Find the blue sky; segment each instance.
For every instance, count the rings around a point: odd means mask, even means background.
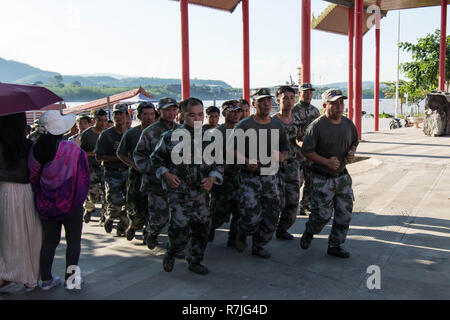
[[[27,63],[42,69],[68,74],[110,73],[137,76],[181,78],[179,2],[164,0],[17,0],[2,2],[0,13],[0,57]],[[250,33],[251,87],[269,86],[283,83],[288,80],[290,74],[297,81],[297,68],[300,64],[301,0],[250,0]],[[240,4],[233,14],[198,6],[190,5],[190,62],[191,78],[224,80],[234,87],[242,87],[242,13]],[[319,84],[347,81],[348,37],[312,30],[312,83]],[[401,11],[401,41],[413,42],[440,27],[440,7],[423,8]],[[398,12],[393,10],[381,21],[381,80],[395,80],[397,54],[396,48]],[[375,34],[373,29],[365,35],[364,44],[363,80],[374,80]],[[312,11],[316,16],[330,4],[326,1],[312,0]],[[401,53],[401,63],[410,59],[407,54]]]

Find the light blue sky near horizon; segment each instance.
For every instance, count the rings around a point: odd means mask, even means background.
[[[166,0],[130,0],[125,2],[116,0],[18,0],[14,1],[2,1],[0,13],[0,57],[26,63],[44,70],[59,72],[64,75],[107,73],[135,76],[174,78],[181,78],[180,8],[178,2]],[[297,83],[297,69],[300,65],[301,49],[301,0],[249,0],[250,12],[250,49],[251,87],[273,86],[288,81],[290,74]],[[189,5],[190,57],[190,78],[223,80],[235,87],[242,87],[242,11],[240,3],[233,14],[193,5]],[[319,84],[347,81],[348,41],[346,36],[311,30],[311,55],[312,83]],[[401,10],[401,41],[413,42],[440,27],[440,6],[424,8]],[[381,22],[381,69],[380,76],[382,81],[396,80],[398,11],[391,11]],[[373,81],[375,68],[375,32],[373,28],[364,36],[363,59],[363,81]],[[330,4],[326,1],[312,0],[312,12],[316,17]],[[411,58],[407,53],[401,53],[400,61],[405,62]]]

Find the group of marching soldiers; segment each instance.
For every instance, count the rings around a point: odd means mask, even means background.
[[[157,108],[151,103],[143,102],[138,105],[136,114],[141,124],[130,129],[127,104],[116,104],[113,108],[114,125],[106,130],[107,113],[101,109],[94,112],[94,125],[87,128],[76,137],[80,146],[88,155],[91,179],[90,191],[85,203],[84,221],[88,224],[95,210],[100,210],[100,220],[106,232],[111,234],[115,220],[117,236],[124,236],[130,241],[134,239],[136,231],[143,230],[143,240],[150,250],[158,246],[158,238],[164,227],[168,227],[168,243],[162,266],[166,272],[172,271],[176,258],[186,258],[191,271],[200,274],[208,274],[208,268],[201,263],[208,241],[214,241],[215,230],[230,221],[227,244],[242,253],[247,245],[246,238],[252,236],[252,255],[268,259],[271,255],[264,247],[271,240],[274,233],[278,239],[289,240],[295,239],[287,230],[295,223],[297,214],[304,215],[309,212],[309,220],[301,240],[301,248],[307,249],[314,235],[320,232],[334,213],[334,220],[328,250],[329,254],[345,258],[350,255],[341,245],[345,239],[350,221],[353,202],[352,184],[344,165],[351,162],[358,142],[352,123],[340,119],[334,140],[339,146],[339,153],[324,159],[321,149],[325,140],[322,118],[331,123],[334,108],[343,108],[344,95],[338,90],[329,90],[322,95],[325,114],[321,116],[319,110],[311,104],[314,89],[310,83],[299,85],[299,103],[295,104],[296,92],[291,86],[282,86],[277,89],[275,98],[280,106],[280,112],[271,115],[273,97],[268,89],[258,89],[252,95],[252,104],[256,112],[250,115],[250,103],[243,99],[223,102],[222,109],[211,107],[206,109],[207,124],[203,125],[203,132],[217,130],[226,140],[227,130],[255,130],[266,133],[274,129],[280,132],[278,144],[277,157],[280,169],[274,174],[262,174],[265,165],[258,159],[252,159],[247,151],[231,150],[234,157],[243,160],[238,164],[208,163],[202,160],[201,165],[194,161],[176,164],[170,156],[180,142],[172,137],[178,129],[183,129],[193,137],[195,129],[204,117],[203,101],[192,97],[179,102],[171,98],[160,99]],[[221,113],[226,122],[217,125]],[[300,189],[304,183],[303,196],[300,202]],[[346,196],[342,198],[340,189],[345,189]],[[224,154],[230,151],[224,143]],[[203,141],[202,151],[209,143]],[[101,210],[94,206],[102,202]],[[189,252],[183,252],[189,242]],[[271,146],[269,133],[266,142]]]

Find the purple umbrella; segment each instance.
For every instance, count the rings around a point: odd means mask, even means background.
[[[38,110],[55,103],[63,100],[63,99],[49,90],[43,87],[30,85],[20,85],[16,84],[0,83],[0,115],[4,115],[28,111],[31,110]]]

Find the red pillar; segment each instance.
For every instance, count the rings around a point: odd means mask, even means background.
[[[189,36],[188,13],[188,0],[180,0],[181,18],[181,27],[182,43],[181,47],[182,55],[182,99],[186,99],[186,98],[190,97],[190,82],[189,59]]]
[[[348,116],[350,120],[353,120],[353,112],[354,114],[353,105],[353,83],[354,53],[353,49],[354,37],[354,6],[348,10],[348,34],[349,50],[348,55],[349,53],[348,74]]]
[[[243,27],[243,98],[248,101],[250,101],[250,73],[249,50],[249,7],[248,0],[242,0]]]
[[[355,83],[354,86],[354,121],[358,134],[360,140],[361,138],[362,97],[362,63],[363,41],[363,25],[364,5],[363,0],[356,0],[355,3],[356,18],[355,33],[355,58],[354,79]]]
[[[301,70],[302,74],[301,79],[302,83],[310,83],[310,55],[311,47],[310,49],[311,35],[311,0],[302,0],[302,30],[301,39],[302,43],[301,56]]]
[[[375,65],[376,63],[375,72],[375,92],[374,96],[375,100],[374,111],[375,127],[375,131],[379,131],[379,104],[380,74],[380,29],[379,20],[377,17],[376,31],[375,29],[376,35],[376,57]]]
[[[446,49],[446,30],[447,8],[447,0],[441,0],[441,21],[440,44],[440,53],[439,76],[439,90],[444,92],[445,88],[445,75],[446,71],[445,71]]]

